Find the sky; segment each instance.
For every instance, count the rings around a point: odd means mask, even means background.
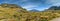
[[[40,11],[47,9],[52,6],[60,6],[60,0],[0,0],[0,4],[5,3],[16,4],[22,7],[23,8],[27,9],[28,10],[36,9]]]

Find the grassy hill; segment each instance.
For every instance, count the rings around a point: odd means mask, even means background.
[[[7,21],[8,19],[8,21],[12,20],[13,21],[13,20],[17,21],[21,21],[19,20],[18,19],[20,18],[20,14],[28,12],[25,10],[27,9],[20,8],[22,7],[15,5],[17,4],[1,4],[0,7],[0,20],[4,20],[5,19]],[[17,19],[17,20],[16,20],[16,19]]]
[[[54,18],[60,17],[60,10],[55,10],[57,11],[51,10],[49,10],[41,12],[29,12],[25,9],[20,6],[19,6],[15,4],[0,4],[0,21],[48,21]]]

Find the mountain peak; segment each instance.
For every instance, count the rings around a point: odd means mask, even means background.
[[[60,6],[52,6],[47,10],[60,10]]]
[[[41,12],[39,10],[33,9],[29,11],[33,12]]]

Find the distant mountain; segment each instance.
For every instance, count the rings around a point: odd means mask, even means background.
[[[60,6],[52,6],[47,10],[60,10]]]
[[[29,11],[31,12],[41,12],[39,10],[33,9],[31,10]]]

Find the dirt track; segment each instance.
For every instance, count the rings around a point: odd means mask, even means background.
[[[50,21],[60,21],[60,17],[58,18],[53,19]]]

